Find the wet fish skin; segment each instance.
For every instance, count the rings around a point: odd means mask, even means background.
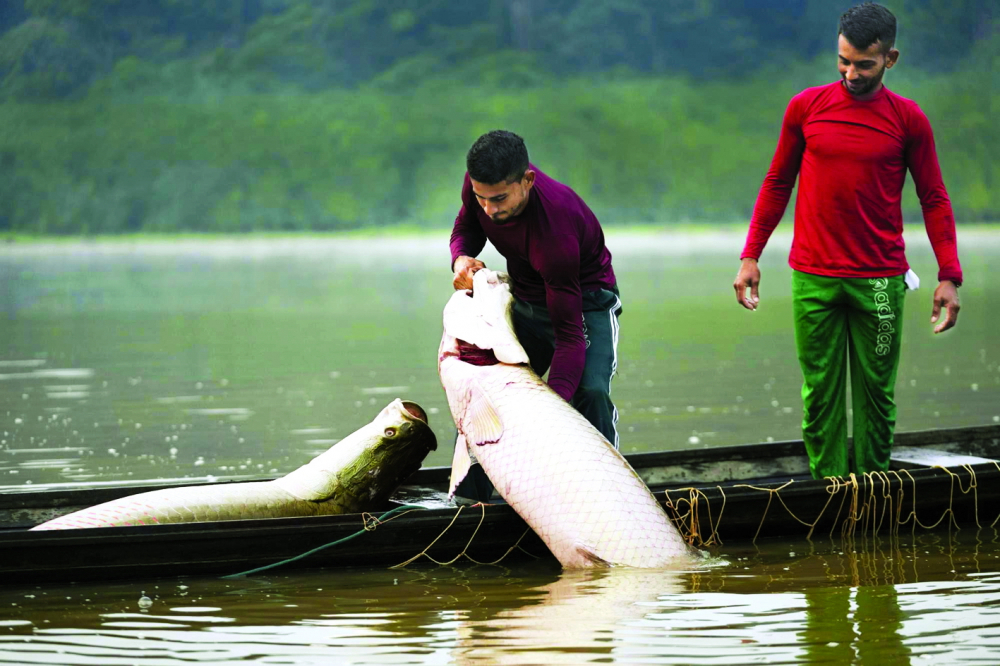
[[[38,525],[32,530],[77,529],[84,528],[322,515],[357,512],[379,505],[409,476],[419,468],[427,453],[436,448],[436,439],[427,422],[426,412],[414,403],[397,399],[384,408],[373,420],[303,466],[283,477],[270,481],[209,485],[156,490],[118,499],[72,513]]]
[[[444,311],[444,335],[439,352],[439,372],[459,434],[452,467],[451,494],[468,471],[473,452],[499,493],[541,538],[564,567],[579,568],[619,565],[648,568],[684,566],[692,562],[693,552],[646,485],[618,451],[585,418],[532,371],[513,331],[510,313],[512,298],[505,276],[485,269],[475,273],[473,292],[455,292]],[[491,344],[502,362],[492,365],[473,365],[460,360],[462,346],[468,342],[482,349]]]

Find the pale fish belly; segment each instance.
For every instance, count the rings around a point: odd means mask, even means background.
[[[239,520],[262,518],[305,516],[340,512],[341,508],[333,503],[312,502],[298,499],[272,482],[244,483],[156,490],[118,499],[54,519],[31,529],[41,530],[70,529],[176,523]]]
[[[650,568],[683,566],[691,562],[692,552],[646,485],[621,455],[583,416],[556,394],[525,365],[472,366],[452,357],[441,361],[441,375],[458,428],[500,494],[535,531],[565,568],[617,565]]]

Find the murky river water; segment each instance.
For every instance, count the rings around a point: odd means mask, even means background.
[[[0,491],[165,478],[221,479],[289,471],[369,420],[393,397],[407,397],[426,407],[441,445],[424,464],[447,465],[453,429],[435,369],[441,310],[450,292],[445,233],[439,238],[272,240],[7,246],[0,249]],[[713,564],[695,572],[561,573],[549,562],[480,567],[276,574],[238,581],[199,579],[20,589],[7,580],[0,589],[0,663],[132,664],[227,663],[803,663],[1000,663],[998,537],[992,530],[931,533],[880,543],[770,543],[724,545]],[[625,452],[798,438],[801,385],[791,330],[787,237],[775,237],[764,258],[761,310],[751,314],[737,307],[731,289],[742,234],[721,232],[694,236],[609,234],[624,301],[620,374],[613,384]],[[1000,260],[1000,232],[977,230],[959,236],[966,277],[960,326],[944,336],[931,336],[928,319],[936,269],[920,227],[908,231],[910,261],[926,285],[908,297],[898,392],[900,431],[1000,422],[999,290],[988,269]]]
[[[560,573],[551,561],[513,563],[508,566],[412,567],[402,570],[276,573],[232,581],[199,578],[140,581],[119,584],[0,588],[0,663],[7,664],[298,664],[573,664],[596,663],[647,664],[997,664],[1000,657],[1000,543],[996,531],[940,533],[865,543],[787,541],[723,547],[714,562],[698,571],[676,572],[629,570]]]

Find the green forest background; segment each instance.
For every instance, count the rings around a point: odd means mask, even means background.
[[[445,227],[455,218],[467,147],[480,133],[503,126],[525,136],[533,162],[579,191],[606,225],[746,221],[774,150],[783,110],[800,89],[836,80],[836,19],[851,4],[817,0],[97,0],[0,0],[0,232],[25,235],[336,230],[399,225]],[[1000,220],[1000,11],[995,0],[887,0],[899,20],[900,64],[885,79],[891,90],[918,101],[934,125],[942,167],[959,223]],[[920,220],[919,204],[909,184],[904,206],[908,219]]]

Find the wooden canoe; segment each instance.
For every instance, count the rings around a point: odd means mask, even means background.
[[[417,471],[389,502],[368,514],[32,532],[28,528],[56,516],[125,495],[165,487],[178,487],[195,483],[181,483],[0,493],[0,580],[17,583],[236,574],[295,558],[281,567],[385,567],[432,557],[438,562],[467,557],[483,563],[503,557],[552,557],[518,515],[501,501],[488,505],[457,507],[444,501],[449,468],[431,467]],[[811,480],[802,441],[794,441],[635,454],[628,459],[693,545],[710,548],[745,540],[786,537],[889,536],[910,530],[989,527],[1000,518],[1000,424],[897,434],[892,467],[888,473],[854,478]],[[400,509],[405,504],[423,508]]]

